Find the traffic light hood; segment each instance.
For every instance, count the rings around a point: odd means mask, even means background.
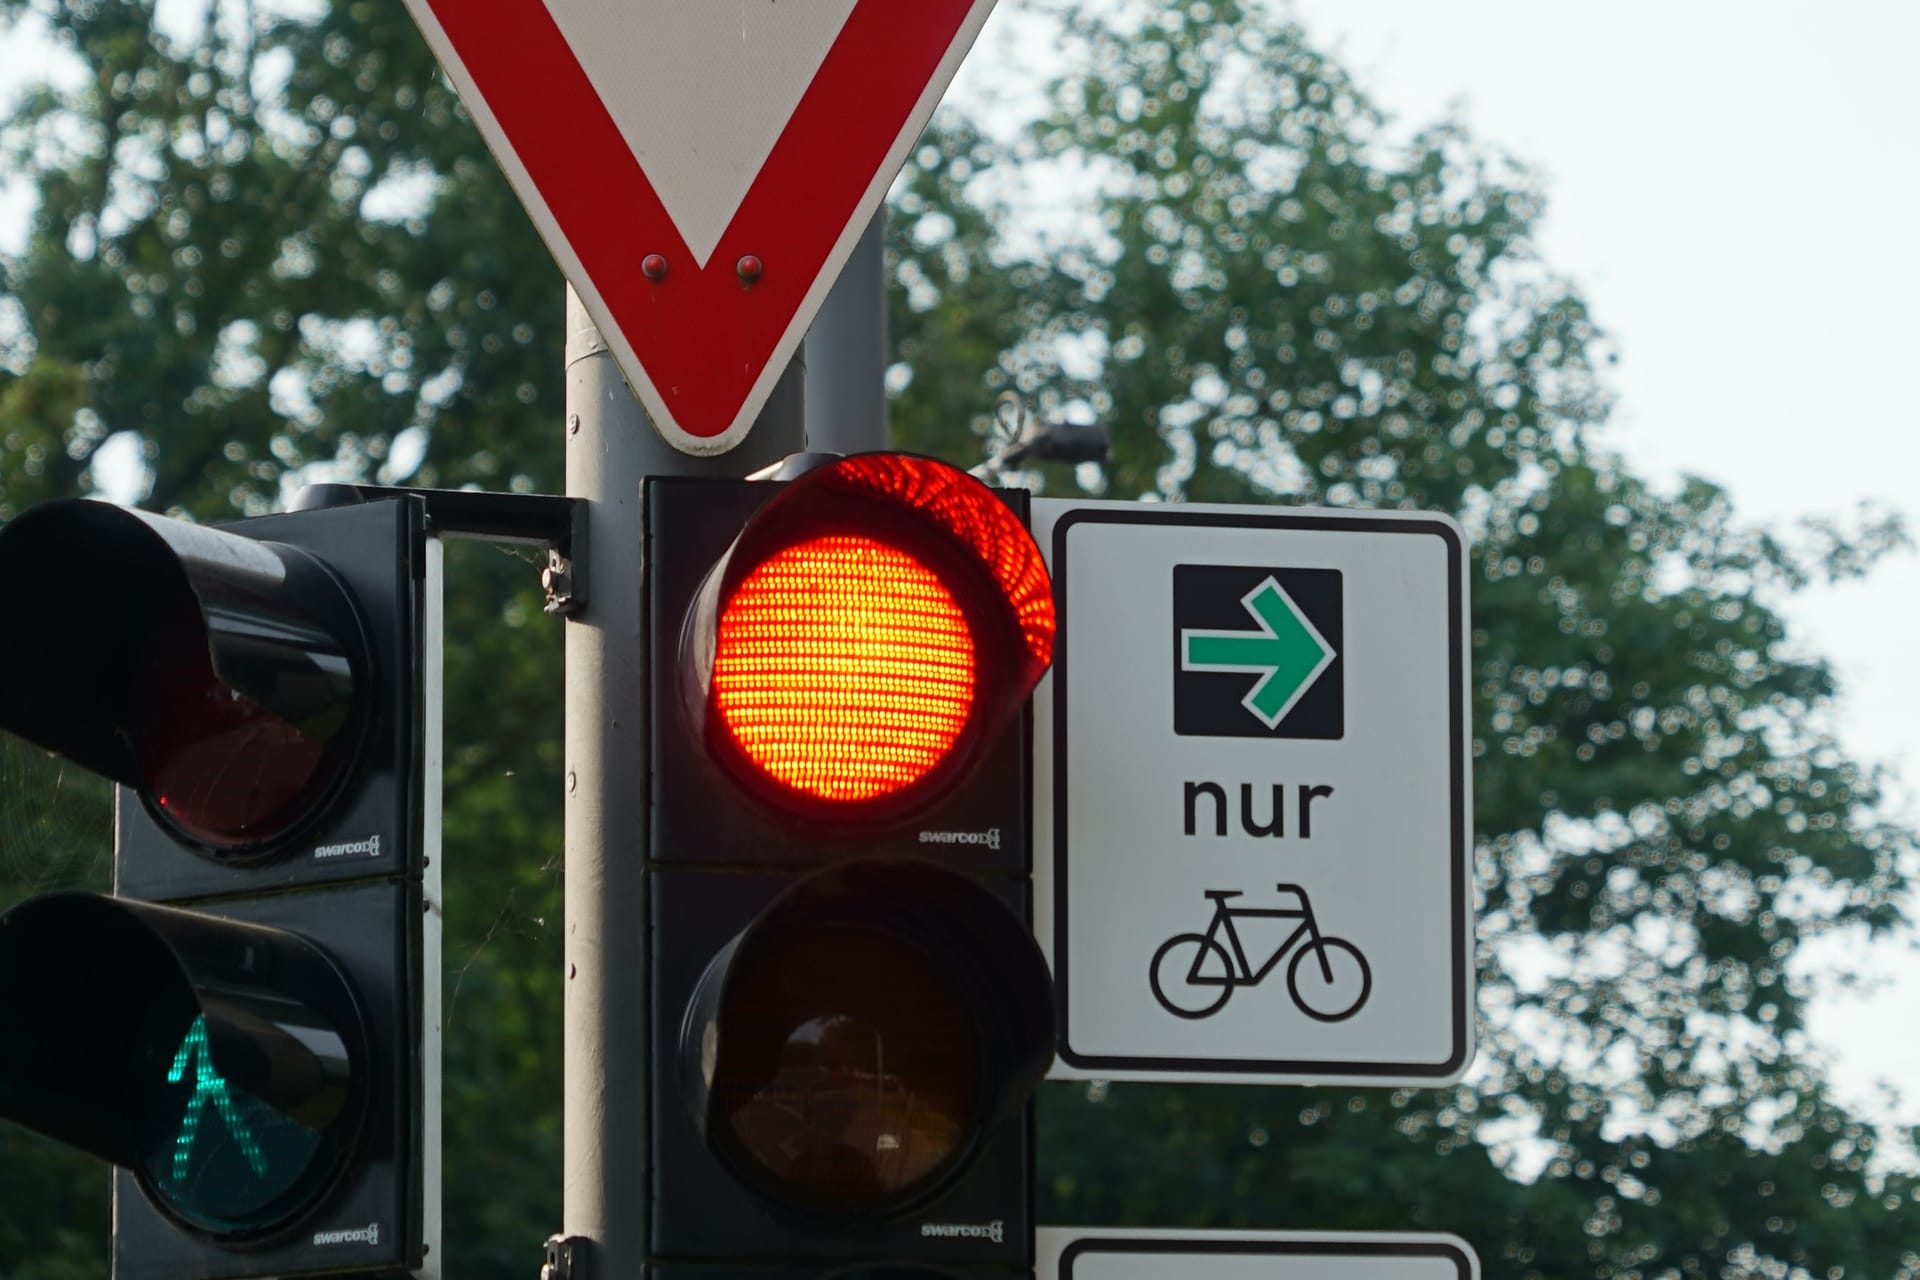
[[[803,816],[833,820],[894,817],[922,808],[1018,710],[1051,661],[1056,623],[1050,578],[1030,532],[999,495],[962,471],[935,460],[892,452],[839,458],[792,481],[755,513],[705,579],[689,611],[682,643],[683,705],[709,750],[775,805]]]
[[[795,883],[715,956],[698,985],[681,1032],[680,1083],[705,1142],[740,1179],[777,1203],[835,1219],[897,1217],[927,1200],[963,1169],[988,1133],[1022,1109],[1054,1057],[1054,1016],[1048,972],[1028,929],[1002,899],[970,877],[915,859],[867,858],[834,864]]]
[[[31,899],[0,915],[0,973],[9,977],[0,1001],[10,1032],[0,1039],[0,1114],[135,1173],[161,1205],[203,1230],[222,1233],[268,1228],[324,1191],[354,1141],[366,1104],[357,1073],[365,1068],[367,1033],[352,988],[323,950],[296,934],[152,904],[82,893],[59,893]],[[225,1181],[218,1162],[244,1159],[249,1176]]]
[[[259,843],[313,810],[350,768],[367,724],[368,644],[351,596],[320,560],[299,549],[96,501],[62,500],[37,506],[0,529],[0,589],[13,606],[0,629],[0,668],[35,676],[0,685],[0,726],[140,792],[192,838],[218,847]],[[209,758],[243,755],[257,763],[246,787],[205,783]]]

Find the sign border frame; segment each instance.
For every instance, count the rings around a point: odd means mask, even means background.
[[[1060,1062],[1079,1071],[1151,1072],[1176,1075],[1285,1076],[1317,1081],[1416,1080],[1436,1085],[1459,1079],[1474,1056],[1472,993],[1474,960],[1468,929],[1471,905],[1469,728],[1464,534],[1450,518],[1422,513],[1393,512],[1341,514],[1251,507],[1242,514],[1135,503],[1070,509],[1061,513],[1051,529],[1051,570],[1059,628],[1052,671],[1053,792],[1051,956],[1059,1032],[1056,1054]],[[1083,523],[1395,533],[1439,537],[1447,555],[1449,668],[1458,674],[1449,691],[1451,928],[1454,958],[1451,1000],[1452,1053],[1439,1063],[1316,1061],[1082,1054],[1072,1047],[1069,1001],[1068,752],[1068,534]]]
[[[1133,1239],[1109,1236],[1079,1238],[1067,1244],[1060,1254],[1057,1280],[1073,1280],[1076,1262],[1083,1253],[1098,1252],[1128,1256],[1147,1254],[1190,1255],[1237,1254],[1263,1256],[1292,1256],[1417,1257],[1442,1258],[1455,1264],[1458,1280],[1475,1280],[1477,1273],[1469,1252],[1445,1237],[1386,1241],[1314,1239],[1281,1240],[1221,1239]]]

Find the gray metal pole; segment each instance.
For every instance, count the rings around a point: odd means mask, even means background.
[[[887,360],[884,249],[885,207],[868,227],[813,322],[807,340],[809,366],[806,384],[807,448],[819,451],[849,453],[886,448],[887,432],[884,374]]]
[[[563,1063],[563,1234],[576,1239],[571,1270],[576,1280],[631,1280],[645,1271],[647,1205],[647,1004],[645,791],[648,725],[641,632],[642,562],[641,481],[648,475],[743,476],[801,448],[805,374],[804,354],[793,361],[746,441],[730,453],[702,460],[677,452],[660,437],[624,381],[594,324],[570,287],[566,311],[566,493],[589,501],[588,605],[565,629],[565,977]]]

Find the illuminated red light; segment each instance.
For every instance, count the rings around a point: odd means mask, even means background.
[[[884,500],[929,522],[955,543],[988,577],[1019,631],[1019,644],[1025,649],[1020,696],[1024,696],[1051,662],[1056,625],[1050,575],[1030,534],[1000,499],[975,477],[934,459],[891,453],[871,453],[845,458],[822,476],[824,484],[847,494]]]
[[[966,616],[942,579],[912,554],[865,534],[829,534],[779,550],[752,570],[728,596],[718,622],[711,689],[720,718],[746,758],[776,781],[807,795],[830,801],[855,802],[875,799],[916,784],[948,756],[972,715],[977,676],[974,640]]]
[[[965,763],[1008,724],[1050,663],[1055,630],[1052,584],[1038,547],[1014,507],[978,480],[947,464],[911,455],[879,453],[842,458],[809,471],[770,495],[709,574],[691,608],[682,643],[689,645],[683,691],[712,752],[733,771],[751,775],[758,796],[789,811],[842,821],[892,821],[931,802],[966,774]]]

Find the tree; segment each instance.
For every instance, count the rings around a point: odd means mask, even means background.
[[[1663,497],[1592,440],[1605,415],[1604,344],[1576,293],[1537,259],[1527,238],[1542,202],[1527,176],[1447,125],[1396,143],[1361,93],[1292,26],[1253,4],[1089,7],[1068,20],[1080,73],[1057,86],[1053,111],[1010,156],[958,127],[918,153],[896,201],[899,424],[945,423],[944,449],[977,448],[992,395],[1011,386],[1049,413],[1100,412],[1116,424],[1115,462],[1094,482],[1112,496],[1436,508],[1457,512],[1473,535],[1481,1040],[1479,1070],[1457,1090],[1391,1093],[1103,1088],[1048,1099],[1049,1219],[1359,1227],[1452,1226],[1479,1244],[1493,1274],[1775,1274],[1770,1267],[1892,1274],[1915,1223],[1911,1180],[1869,1173],[1874,1134],[1828,1101],[1803,1035],[1807,992],[1786,970],[1798,943],[1842,922],[1891,926],[1913,836],[1874,821],[1874,785],[1819,728],[1833,681],[1824,663],[1795,655],[1771,602],[1818,569],[1735,520],[1727,496],[1700,482]],[[969,198],[983,169],[1063,163],[1098,179],[1097,228],[1030,264],[995,256],[1015,215]],[[1896,534],[1876,526],[1826,548],[1825,569],[1852,573]],[[993,365],[948,363],[953,349],[997,352]]]
[[[1829,1100],[1803,1033],[1808,991],[1786,969],[1801,941],[1843,923],[1890,927],[1913,852],[1912,834],[1874,820],[1875,784],[1819,728],[1832,676],[1793,647],[1771,603],[1818,572],[1858,572],[1893,533],[1868,526],[1812,558],[1738,522],[1727,496],[1703,484],[1661,494],[1595,442],[1606,413],[1603,335],[1528,240],[1542,197],[1527,174],[1449,124],[1398,140],[1343,72],[1264,5],[1139,3],[1062,10],[1064,65],[1048,117],[1011,145],[952,115],[932,128],[895,189],[890,237],[896,437],[964,463],[982,457],[993,398],[1011,388],[1042,414],[1099,414],[1116,427],[1110,466],[1027,474],[1053,493],[1448,509],[1474,534],[1475,752],[1482,1066],[1455,1090],[1391,1091],[1054,1087],[1043,1100],[1046,1220],[1458,1229],[1478,1246],[1490,1276],[1913,1274],[1914,1183],[1874,1168],[1875,1133]],[[418,482],[559,487],[559,279],[397,4],[346,0],[317,14],[218,3],[198,32],[156,29],[151,0],[0,0],[0,14],[45,24],[87,70],[82,84],[25,98],[2,132],[7,167],[41,192],[27,252],[7,262],[0,359],[0,518],[42,498],[97,487],[104,443],[137,439],[149,505],[211,517],[266,509],[298,477],[401,477],[423,443]],[[449,597],[450,1275],[516,1275],[558,1217],[559,975],[557,628],[540,623],[525,565],[484,552],[456,558]],[[100,1178],[5,1129],[0,1205],[73,1205],[64,1237],[0,1238],[0,1271],[39,1278],[101,1272]],[[1052,172],[1090,190],[1084,230],[1035,246],[1009,196],[1016,177]],[[45,882],[12,839],[3,902]]]
[[[243,4],[208,4],[191,29],[158,26],[152,2],[0,5],[12,23],[39,22],[87,72],[71,90],[43,87],[24,99],[0,135],[4,172],[26,176],[39,195],[26,252],[6,263],[0,420],[0,519],[43,499],[129,479],[95,472],[108,439],[134,440],[145,505],[206,520],[267,511],[299,479],[386,478],[428,484],[557,489],[561,459],[558,330],[564,298],[550,261],[399,5],[361,1],[300,17]],[[447,707],[447,1138],[450,1274],[518,1274],[559,1216],[558,1168],[560,1064],[560,699],[541,675],[561,667],[560,626],[541,617],[535,567],[489,550],[456,544],[449,552]],[[0,1228],[0,1273],[52,1277],[44,1216],[10,1211],[54,1199],[45,1169],[62,1170],[61,1196],[82,1228],[58,1237],[80,1257],[73,1275],[104,1275],[105,1205],[99,1173],[5,1125],[0,1198],[24,1233],[16,1244]],[[0,895],[7,903],[49,881],[17,845],[5,863],[26,873]],[[426,461],[409,477],[391,462],[425,443]],[[104,812],[88,815],[95,850],[110,839]]]

